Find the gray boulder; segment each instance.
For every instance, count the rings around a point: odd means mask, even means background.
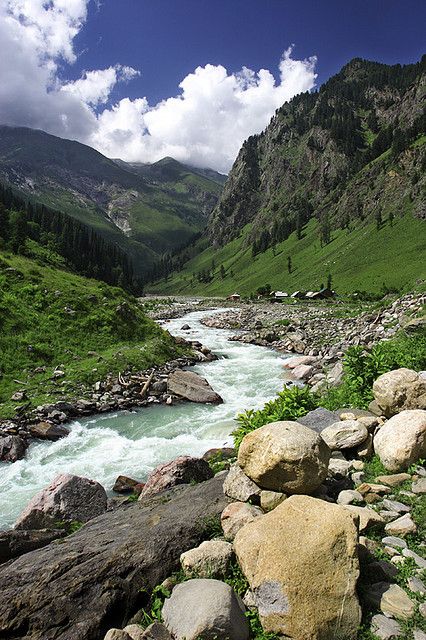
[[[25,441],[19,436],[15,435],[10,435],[8,436],[0,437],[0,461],[11,462],[15,462],[20,459],[24,458],[27,445]]]
[[[247,476],[238,464],[232,464],[224,482],[224,490],[225,494],[234,500],[259,504],[260,500],[261,489]]]
[[[365,426],[356,420],[344,420],[335,423],[325,428],[321,433],[321,438],[325,441],[332,451],[352,448],[356,447],[366,441],[368,437],[368,432]]]
[[[152,498],[148,504],[131,503],[93,519],[77,532],[63,540],[62,544],[48,546],[29,553],[6,565],[0,566],[0,583],[3,587],[0,602],[0,637],[10,638],[19,636],[18,630],[25,630],[23,635],[32,640],[99,640],[112,627],[123,628],[141,607],[141,590],[150,591],[174,571],[180,554],[200,543],[206,534],[209,519],[220,514],[227,503],[220,476],[199,485],[177,487],[166,494]]]
[[[162,612],[165,625],[172,634],[176,640],[197,640],[201,638],[205,640],[213,640],[217,638],[224,640],[249,640],[249,626],[245,614],[245,607],[241,600],[229,585],[220,581],[207,579],[195,579],[180,584],[175,587],[170,598],[165,601]]]
[[[192,482],[200,483],[213,477],[213,473],[208,463],[204,459],[187,456],[179,456],[178,458],[160,465],[150,474],[144,487],[140,495],[139,500],[143,500],[151,496],[181,484],[188,484]]]
[[[178,396],[193,402],[202,403],[213,403],[218,404],[224,401],[210,386],[206,379],[191,371],[175,370],[169,376],[167,384],[167,389],[168,393]]]
[[[331,411],[322,407],[318,407],[318,408],[308,413],[304,416],[298,419],[299,423],[312,429],[318,433],[320,433],[327,427],[335,423],[339,420],[339,413]]]
[[[17,519],[15,529],[54,529],[58,527],[58,523],[75,521],[84,523],[106,511],[107,505],[107,496],[104,488],[98,482],[85,478],[69,474],[61,474],[55,478],[50,485],[35,495]]]

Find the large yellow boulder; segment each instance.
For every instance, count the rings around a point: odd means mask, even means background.
[[[289,494],[309,494],[319,487],[326,477],[331,453],[330,449],[321,437],[313,430],[295,421],[280,421],[268,424],[251,432],[244,437],[240,446],[238,456],[238,463],[248,477],[263,489]]]
[[[356,640],[361,613],[356,593],[356,584],[359,573],[357,550],[358,533],[355,518],[343,507],[306,496],[293,495],[266,515],[244,526],[236,535],[234,547],[237,558],[255,596],[261,622],[265,632],[273,632],[295,640]]]

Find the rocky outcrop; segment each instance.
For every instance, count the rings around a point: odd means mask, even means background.
[[[205,535],[208,519],[221,513],[227,501],[223,493],[222,479],[217,477],[197,486],[177,487],[168,493],[153,499],[148,503],[131,503],[106,513],[92,520],[78,532],[65,539],[62,544],[49,546],[29,553],[0,569],[0,582],[2,586],[2,597],[0,601],[0,637],[9,638],[25,636],[34,640],[100,640],[111,627],[123,627],[142,604],[142,590],[151,590],[176,568],[181,553],[196,546]]]
[[[241,600],[228,584],[216,580],[206,579],[196,579],[179,584],[174,588],[170,598],[165,601],[162,611],[163,620],[166,626],[176,640],[191,640],[220,638],[225,640],[249,640],[249,626],[245,614],[245,607]]]
[[[373,384],[373,392],[376,402],[386,417],[390,417],[405,410],[416,409],[426,409],[426,379],[420,375],[415,371],[405,368],[401,368],[396,370],[390,371],[380,376]]]
[[[235,538],[234,547],[238,560],[254,594],[263,628],[267,632],[282,634],[296,640],[324,640],[337,637],[352,640],[356,638],[361,616],[356,591],[356,584],[359,573],[357,549],[357,528],[351,515],[342,507],[306,496],[291,496],[271,512],[241,529]]]
[[[202,403],[213,403],[217,404],[223,402],[222,398],[214,391],[206,380],[197,374],[190,371],[177,370],[170,374],[167,384],[168,392],[193,402]]]
[[[385,468],[393,472],[404,471],[411,464],[426,457],[426,410],[406,410],[394,416],[385,423],[374,437],[374,448]]]
[[[15,528],[24,530],[37,529],[56,529],[59,524],[75,522],[84,523],[106,511],[107,505],[107,496],[104,488],[96,481],[69,474],[63,474],[56,477],[50,485],[35,495],[17,519]]]
[[[209,479],[213,477],[213,472],[208,464],[204,459],[187,456],[181,456],[169,462],[164,463],[160,465],[150,474],[140,495],[139,499],[144,500],[149,497],[181,484],[198,483]]]
[[[241,443],[238,455],[238,463],[248,477],[263,489],[292,494],[297,493],[310,493],[317,489],[326,477],[330,456],[330,450],[322,438],[314,431],[296,422],[290,421],[282,421],[268,424],[247,434]]]

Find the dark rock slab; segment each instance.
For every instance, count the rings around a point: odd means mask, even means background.
[[[338,421],[339,421],[339,413],[331,411],[322,407],[320,407],[312,411],[311,411],[303,417],[297,419],[297,422],[312,429],[318,433],[321,433],[322,430]]]
[[[66,535],[66,530],[53,530],[44,529],[38,530],[22,531],[18,530],[0,531],[0,564],[4,563],[12,559],[34,550],[45,546],[54,540],[62,537]]]
[[[224,401],[210,386],[206,379],[191,371],[186,371],[179,369],[172,372],[169,376],[167,386],[168,392],[193,402],[204,403],[213,403],[218,404]]]
[[[142,590],[150,590],[178,568],[180,553],[199,545],[205,534],[207,519],[220,514],[228,502],[223,493],[223,477],[217,477],[195,486],[182,486],[147,501],[131,503],[93,519],[76,533],[63,539],[62,543],[35,550],[0,568],[0,583],[3,587],[0,602],[0,639],[5,640],[102,640],[106,632],[113,627],[123,628],[132,616],[147,601]]]

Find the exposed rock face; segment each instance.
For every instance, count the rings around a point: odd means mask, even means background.
[[[49,546],[29,553],[0,569],[0,583],[2,587],[2,597],[0,601],[0,637],[26,636],[32,640],[100,640],[111,627],[122,628],[142,605],[141,589],[152,589],[176,569],[176,561],[184,551],[197,545],[203,539],[206,518],[220,514],[227,503],[220,476],[194,487],[177,487],[169,493],[152,499],[149,504],[131,503],[97,517],[76,533],[64,539],[62,544]],[[165,501],[165,495],[173,499]]]
[[[390,417],[404,410],[415,409],[426,409],[426,380],[415,371],[405,368],[401,368],[381,375],[373,384],[373,394],[378,405],[386,417]]]
[[[202,403],[213,403],[217,404],[223,402],[222,398],[214,391],[206,380],[192,371],[176,370],[169,375],[167,386],[168,392],[193,402]]]
[[[27,447],[26,442],[19,436],[13,435],[9,435],[11,436],[0,437],[0,461],[11,462],[15,462],[21,459],[25,456],[25,452]]]
[[[171,461],[161,464],[150,474],[139,498],[141,500],[181,484],[187,484],[191,482],[202,482],[212,477],[213,473],[209,465],[205,460],[188,456],[181,456]]]
[[[355,640],[360,620],[360,609],[355,591],[359,570],[357,551],[357,531],[353,518],[344,508],[307,496],[291,496],[270,513],[241,529],[235,539],[234,546],[237,557],[255,595],[263,628],[267,631],[285,635],[295,640],[326,640],[339,637],[349,640]]]
[[[344,420],[335,423],[327,427],[321,432],[321,436],[330,448],[332,450],[341,450],[355,447],[365,442],[368,436],[368,432],[365,426],[360,423],[356,420]]]
[[[89,479],[69,474],[58,475],[50,485],[35,495],[17,519],[15,528],[24,530],[45,528],[56,529],[58,521],[76,521],[84,523],[106,511],[107,505],[107,496],[104,488],[99,483]]]
[[[374,448],[385,468],[392,472],[402,471],[418,460],[426,457],[426,410],[406,410],[394,416],[383,425],[374,438]]]
[[[187,551],[181,555],[180,560],[182,567],[186,574],[193,577],[206,578],[219,578],[225,575],[233,556],[233,549],[231,543],[220,540],[210,540],[204,542],[198,547]]]
[[[43,529],[41,530],[30,530],[26,531],[16,530],[0,531],[0,564],[9,561],[10,559],[18,557],[24,554],[47,545],[52,541],[66,535],[65,530],[55,530]]]
[[[310,493],[320,486],[326,476],[330,457],[330,450],[320,436],[312,430],[296,422],[288,421],[283,421],[268,424],[246,435],[239,448],[238,463],[246,474],[250,478],[263,489],[292,494],[297,493]]]
[[[170,598],[165,601],[162,612],[164,623],[176,640],[197,640],[201,638],[208,640],[219,638],[226,640],[249,640],[249,629],[248,622],[244,614],[245,608],[241,600],[228,584],[216,580],[198,579],[188,581],[180,584],[175,587]]]

